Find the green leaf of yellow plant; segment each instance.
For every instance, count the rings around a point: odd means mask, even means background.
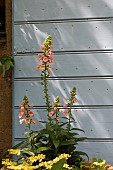
[[[55,164],[53,166],[51,169],[52,170],[62,170],[63,166],[66,162],[66,159],[62,159]]]

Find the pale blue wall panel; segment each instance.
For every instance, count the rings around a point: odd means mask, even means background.
[[[79,136],[85,136],[89,138],[104,138],[108,139],[113,137],[113,125],[112,127],[113,121],[113,110],[109,109],[95,109],[97,110],[91,109],[84,109],[86,110],[81,109],[75,110],[73,109],[72,113],[76,123],[73,123],[72,126],[73,128],[77,127],[83,129],[84,129],[85,133],[81,132],[77,132],[81,135]],[[35,113],[35,117],[32,118],[37,121],[37,125],[31,125],[31,129],[36,130],[38,130],[44,128],[44,123],[42,124],[38,121],[47,121],[47,114],[46,110],[34,109],[30,109]],[[14,134],[15,138],[23,138],[26,137],[22,134],[27,130],[26,125],[25,123],[21,124],[19,124],[19,120],[18,116],[19,112],[19,109],[15,109],[15,117],[14,128],[15,126]],[[63,113],[60,113],[62,117],[63,115],[64,117]],[[60,121],[62,121],[61,119]]]
[[[103,76],[113,75],[113,54],[90,54],[65,54],[60,53],[62,54],[54,55],[54,62],[53,69],[51,69],[51,75],[49,75],[53,77],[58,76],[100,76],[105,75]],[[15,56],[15,62],[14,77],[17,78],[21,78],[38,77],[41,75],[41,71],[36,71],[36,65],[40,64],[41,63],[37,61],[38,55],[24,55],[22,56]]]
[[[76,22],[62,23],[51,23],[35,24],[15,25],[14,28],[14,47],[15,53],[20,52],[24,53],[27,52],[34,52],[39,51],[39,49],[41,45],[45,39],[49,34],[52,35],[53,40],[53,44],[54,50],[58,50],[62,51],[69,50],[97,50],[104,49],[104,50],[108,49],[112,49],[113,45],[112,31],[113,25],[113,21],[105,21],[101,22],[82,22],[74,23]]]
[[[78,150],[81,150],[87,153],[88,153],[88,154],[90,158],[90,160],[95,157],[98,158],[102,158],[106,160],[106,163],[113,165],[113,151],[112,153],[113,147],[113,142],[83,142],[85,143],[80,143],[78,146]]]
[[[43,0],[14,0],[14,20],[17,21],[25,21],[41,20],[58,19],[62,19],[69,18],[67,19],[74,18],[80,18],[97,17],[101,17],[105,16],[107,17],[112,16],[113,5],[113,1],[111,0],[106,0],[108,1],[102,0],[45,0],[47,1]],[[99,9],[101,8],[102,10]]]
[[[49,94],[51,97],[53,101],[57,95],[61,97],[61,101],[62,103],[65,102],[65,98],[69,96],[69,93],[76,84],[77,92],[77,98],[78,100],[77,105],[112,105],[113,103],[113,82],[112,78],[111,80],[107,79],[109,80],[50,80],[48,83],[49,90]],[[13,103],[17,106],[19,105],[23,97],[23,95],[27,94],[27,95],[31,101],[34,106],[41,106],[45,105],[43,97],[44,97],[43,92],[43,85],[41,85],[41,82],[43,81],[17,81],[14,83],[15,89],[14,99],[15,103]]]

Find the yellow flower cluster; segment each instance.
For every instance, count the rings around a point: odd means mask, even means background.
[[[39,167],[45,167],[47,169],[51,169],[53,165],[59,161],[64,158],[67,159],[72,156],[68,154],[63,153],[65,154],[58,155],[60,156],[58,157],[57,157],[54,159],[50,161],[45,162],[47,161],[39,163]],[[72,169],[71,166],[70,168],[68,164],[64,164],[64,167],[68,169]]]
[[[14,165],[15,167],[16,163],[17,162],[12,162],[11,160],[7,158],[8,159],[2,159],[2,164],[6,166]]]
[[[65,154],[66,153],[59,155],[59,156],[52,160],[48,161],[46,161],[42,162],[43,159],[45,159],[45,155],[41,154],[39,154],[36,156],[32,156],[27,158],[27,162],[25,162],[18,164],[15,162],[13,162],[9,159],[4,159],[3,158],[2,163],[6,169],[15,170],[30,170],[39,169],[43,167],[44,168],[50,170],[54,164],[58,162],[60,160],[64,158],[67,159],[72,156],[68,155],[70,154]],[[8,151],[12,154],[17,154],[18,156],[19,152],[16,152],[19,150],[15,150],[11,149]],[[64,164],[64,166],[63,167],[70,170],[71,169],[72,169],[68,164]],[[37,161],[38,159],[39,163],[39,164],[35,166],[32,166],[32,163]],[[23,160],[25,159],[20,159]]]
[[[32,156],[28,158],[28,162],[32,163],[38,160],[40,163],[44,158],[45,160],[45,155],[41,154],[36,155],[38,156]]]
[[[20,154],[20,149],[9,149],[8,152],[9,150],[9,154],[21,155]]]

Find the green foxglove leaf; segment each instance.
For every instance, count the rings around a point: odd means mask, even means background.
[[[88,159],[89,161],[89,157],[85,152],[79,151],[75,151],[74,154],[75,156],[78,155],[86,156]]]
[[[24,142],[25,141],[22,141],[20,142],[16,145],[12,147],[12,149],[16,149],[20,147]]]
[[[58,149],[59,144],[60,146],[60,141],[56,139],[53,139],[53,143],[56,149],[57,147]]]
[[[42,151],[51,150],[51,148],[47,147],[41,147],[36,150],[40,152]]]
[[[77,128],[72,128],[71,131],[74,130],[85,132],[84,130]]]
[[[24,148],[20,150],[23,151],[23,152],[33,156],[36,155],[32,152],[31,151],[29,148]]]

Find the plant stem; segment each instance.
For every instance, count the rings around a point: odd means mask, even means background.
[[[56,109],[56,130],[58,126],[58,119],[57,121],[58,115],[58,109]]]
[[[45,64],[44,75],[43,76],[44,90],[45,96],[47,109],[48,113],[48,119],[50,122],[51,124],[51,120],[52,120],[50,116],[49,115],[50,110],[51,111],[49,98],[48,89],[47,76],[47,71],[46,73],[47,67],[47,63],[43,63]]]
[[[71,124],[72,112],[71,113],[72,109],[73,102],[72,99],[73,101],[72,97],[70,103],[69,116],[68,129],[68,133],[70,130]]]

